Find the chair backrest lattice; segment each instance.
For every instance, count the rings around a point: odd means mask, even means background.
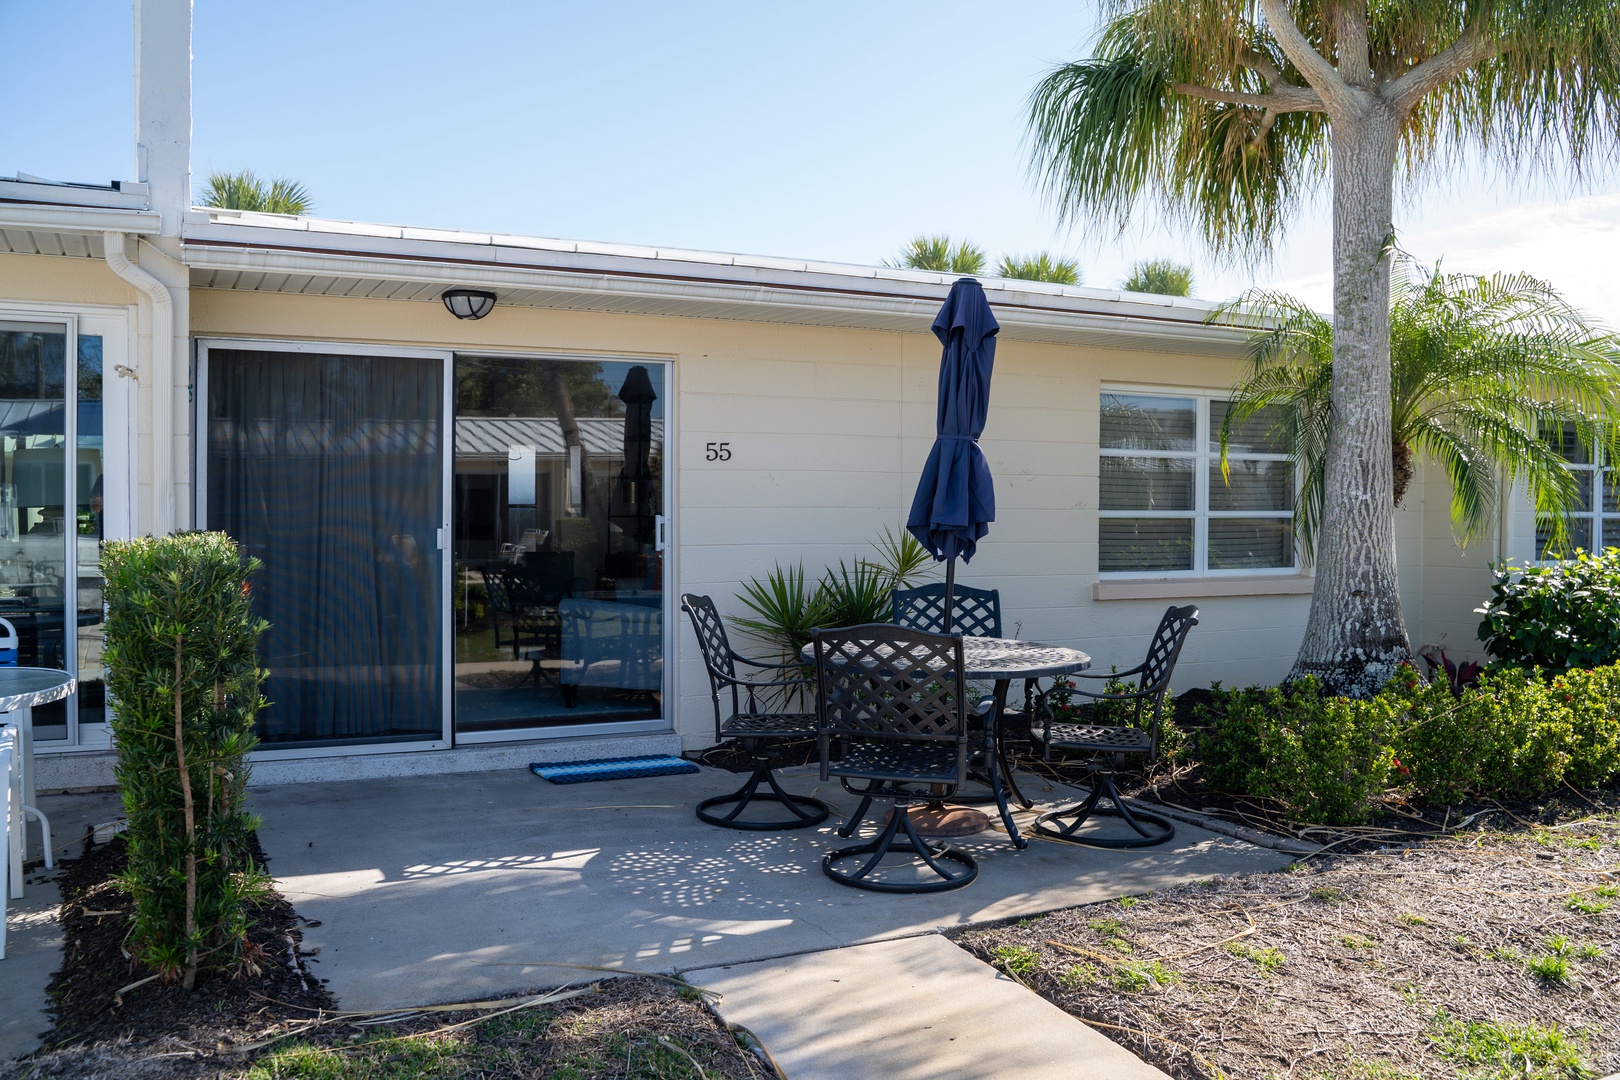
[[[959,636],[936,634],[885,624],[815,631],[813,635],[817,672],[818,732],[822,741],[838,736],[924,741],[950,740],[966,746],[967,714],[962,643]]]
[[[960,585],[953,586],[951,605],[954,617],[948,628],[945,613],[945,584],[932,583],[910,589],[894,589],[892,597],[894,623],[899,626],[935,633],[949,632],[974,637],[1002,637],[1002,618],[999,591]]]
[[[733,655],[722,619],[710,597],[684,593],[681,599],[681,607],[689,615],[713,689],[717,694],[721,685],[716,676],[728,680],[737,678]]]
[[[1139,681],[1139,691],[1157,691],[1160,699],[1168,688],[1179,655],[1190,629],[1198,623],[1199,610],[1194,604],[1182,607],[1172,607],[1167,610],[1151,640]]]

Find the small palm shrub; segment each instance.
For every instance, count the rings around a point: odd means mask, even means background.
[[[117,753],[115,773],[128,819],[126,888],[136,903],[129,949],[162,976],[192,989],[200,971],[252,959],[247,948],[248,906],[268,891],[269,877],[251,861],[247,840],[259,822],[242,808],[248,769],[244,758],[256,743],[252,725],[262,702],[255,646],[266,625],[250,611],[250,577],[260,564],[242,558],[233,540],[217,532],[107,542],[101,551],[107,609],[104,662],[114,710],[111,726]]]
[[[1477,633],[1495,659],[1508,663],[1557,671],[1606,665],[1620,661],[1620,548],[1601,553],[1577,552],[1575,557],[1538,566],[1518,567],[1509,564],[1496,567],[1491,599],[1477,612],[1484,616]]]

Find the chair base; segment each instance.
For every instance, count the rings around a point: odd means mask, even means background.
[[[907,803],[897,803],[887,823],[878,836],[868,843],[833,850],[823,857],[822,869],[827,876],[840,884],[869,891],[901,894],[942,892],[964,887],[976,879],[979,868],[974,857],[944,844],[932,844],[920,836],[911,822]],[[885,881],[875,876],[884,858],[891,854],[909,854],[918,856],[939,879],[934,881]],[[844,869],[837,865],[841,860],[863,856],[866,860],[856,869]],[[860,818],[853,818],[850,827]]]
[[[1143,811],[1133,811],[1124,804],[1114,784],[1112,772],[1093,772],[1091,793],[1084,802],[1076,806],[1045,813],[1036,818],[1031,828],[1036,834],[1051,840],[1079,845],[1112,849],[1128,849],[1148,847],[1168,842],[1175,834],[1174,824],[1165,817]],[[1134,837],[1101,837],[1088,834],[1077,834],[1081,826],[1093,817],[1119,818],[1140,835]],[[1112,806],[1099,805],[1105,797]]]
[[[827,804],[815,798],[788,793],[780,787],[767,759],[756,759],[756,767],[746,783],[735,792],[703,800],[696,808],[696,816],[705,823],[719,827],[748,831],[782,831],[810,827],[820,824],[830,815],[831,809]],[[767,820],[739,820],[739,815],[753,802],[770,802],[782,804],[793,816],[788,818]],[[729,812],[723,814],[712,812],[716,808],[735,803]],[[762,784],[769,790],[759,791]]]

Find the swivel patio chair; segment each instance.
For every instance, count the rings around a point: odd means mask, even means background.
[[[952,587],[952,622],[947,628],[945,614],[945,584],[932,583],[909,589],[895,589],[892,594],[893,622],[897,625],[933,633],[952,633],[980,637],[1002,637],[1002,615],[999,591],[960,585]]]
[[[1003,637],[1003,626],[999,590],[956,585],[952,589],[952,618],[948,628],[945,616],[945,584],[931,583],[911,589],[895,589],[892,594],[893,620],[895,624],[934,633],[956,633],[971,637]],[[970,680],[968,686],[970,702],[979,720],[989,711],[994,685]],[[996,743],[1002,772],[1015,799],[1026,808],[1032,805],[1017,786],[1007,753],[1007,741],[1003,738]],[[1023,710],[1009,709],[1003,719],[1028,716],[1032,713],[1037,692],[1037,679],[1025,682]],[[994,796],[980,793],[963,796],[959,793],[955,800],[962,804],[977,804],[995,800]]]
[[[921,838],[910,816],[910,805],[950,794],[967,781],[968,717],[962,638],[881,624],[813,632],[817,674],[817,732],[823,782],[836,775],[847,791],[862,798],[861,807],[838,832],[841,837],[851,836],[875,798],[893,802],[893,810],[873,841],[830,851],[823,859],[823,872],[841,884],[873,891],[895,893],[940,892],[965,886],[977,878],[978,866],[970,854]],[[904,877],[881,865],[890,853],[916,855],[935,878]],[[829,753],[834,739],[843,741],[842,757],[834,763]],[[859,862],[851,868],[840,864],[851,858]],[[916,874],[910,865],[900,874]]]
[[[1114,781],[1115,771],[1124,768],[1128,755],[1141,755],[1150,761],[1156,756],[1165,699],[1176,662],[1190,629],[1199,622],[1197,606],[1169,607],[1151,640],[1145,662],[1124,672],[1068,676],[1079,679],[1114,680],[1138,675],[1136,691],[1096,692],[1076,688],[1074,693],[1101,702],[1129,703],[1133,713],[1130,725],[1116,726],[1054,721],[1050,708],[1042,708],[1042,723],[1032,726],[1031,739],[1049,761],[1054,750],[1092,754],[1088,767],[1091,793],[1080,805],[1041,814],[1032,826],[1036,833],[1049,839],[1104,848],[1137,848],[1165,843],[1174,836],[1174,825],[1164,816],[1129,809],[1123,802]],[[1077,831],[1093,817],[1119,817],[1137,836],[1101,836]]]
[[[731,647],[721,618],[710,597],[685,593],[680,604],[691,620],[710,680],[717,740],[737,740],[753,758],[754,769],[748,780],[735,792],[701,801],[696,809],[697,818],[712,825],[741,830],[774,831],[811,827],[825,820],[831,809],[819,799],[789,793],[781,788],[771,767],[770,744],[784,739],[812,737],[816,734],[815,714],[773,711],[767,706],[773,697],[785,703],[795,694],[813,692],[799,662],[769,663],[741,657]],[[754,801],[780,803],[792,816],[771,821],[741,818],[743,811]],[[750,679],[740,676],[738,664],[757,669],[761,677]],[[730,716],[722,718],[721,692],[730,691]],[[726,813],[719,810],[734,803]],[[776,678],[764,677],[774,671]]]

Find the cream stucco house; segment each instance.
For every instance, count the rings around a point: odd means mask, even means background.
[[[41,786],[104,784],[111,773],[100,688],[98,538],[223,527],[267,564],[255,590],[274,626],[265,645],[271,702],[256,774],[261,782],[504,766],[529,760],[699,748],[712,739],[706,680],[676,597],[708,592],[730,613],[740,580],[801,559],[812,569],[857,554],[904,515],[932,435],[939,346],[927,329],[951,278],[900,270],[198,209],[190,201],[190,8],[186,0],[139,0],[137,16],[137,181],[101,186],[0,179],[0,612],[19,625],[26,660],[75,669],[83,689],[65,708],[38,716]],[[1206,323],[1206,303],[993,279],[984,283],[1002,328],[984,448],[995,472],[1000,516],[961,581],[1000,588],[1009,630],[1130,665],[1167,604],[1195,600],[1205,612],[1182,657],[1181,684],[1271,682],[1286,672],[1299,641],[1312,585],[1287,536],[1294,479],[1262,437],[1247,447],[1230,488],[1212,470],[1209,434],[1242,363],[1242,334]],[[1452,541],[1443,477],[1420,476],[1397,519],[1404,606],[1414,642],[1475,653],[1474,624],[1493,558],[1531,555],[1535,529],[1522,505],[1505,512],[1496,534],[1461,551]],[[452,289],[493,294],[487,316],[459,319],[443,298]]]

